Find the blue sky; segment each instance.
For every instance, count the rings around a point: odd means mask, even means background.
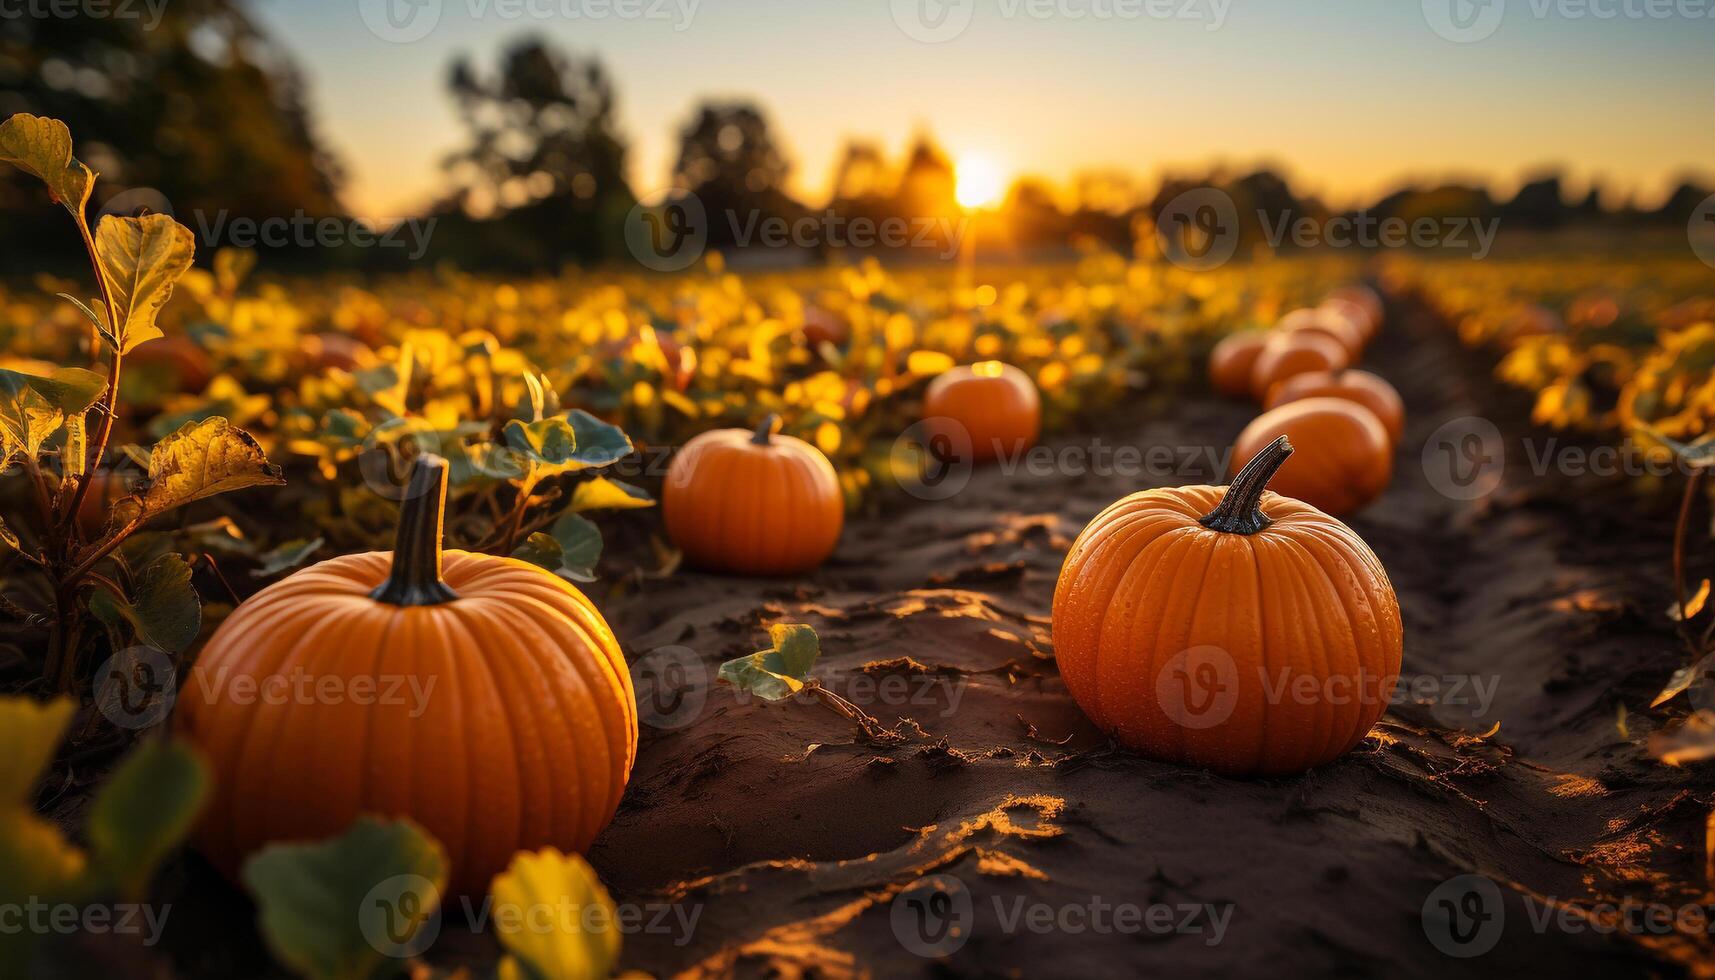
[[[631,142],[633,181],[644,192],[665,184],[678,129],[702,97],[750,97],[763,106],[796,163],[795,190],[819,200],[844,137],[870,137],[897,154],[916,129],[928,128],[954,153],[990,157],[1005,171],[1062,180],[1083,169],[1119,168],[1150,184],[1163,170],[1217,161],[1280,163],[1303,186],[1340,200],[1376,193],[1405,179],[1466,175],[1508,186],[1532,168],[1559,163],[1576,179],[1595,177],[1623,192],[1658,198],[1673,177],[1695,167],[1715,168],[1709,69],[1715,49],[1715,0],[1481,0],[1495,6],[1459,8],[1481,40],[1449,40],[1430,25],[1451,0],[949,0],[701,0],[254,0],[259,19],[305,70],[320,131],[349,168],[348,204],[378,218],[411,212],[434,193],[439,159],[463,138],[445,84],[448,64],[460,52],[491,64],[504,43],[531,32],[603,60],[616,82],[622,129]],[[938,44],[917,39],[936,24],[963,29]],[[378,18],[392,2],[397,30]]]

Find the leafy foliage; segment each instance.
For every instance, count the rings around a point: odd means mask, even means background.
[[[789,697],[803,690],[819,653],[819,640],[813,628],[800,624],[776,624],[769,628],[770,648],[722,663],[718,670],[717,679],[756,696],[772,701]]]

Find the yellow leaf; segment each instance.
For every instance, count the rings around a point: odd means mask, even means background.
[[[95,246],[100,265],[112,293],[117,344],[121,353],[129,352],[139,344],[163,335],[155,320],[178,280],[191,266],[194,256],[194,237],[190,230],[165,214],[150,214],[135,218],[111,215],[101,220],[95,232]]]
[[[63,698],[43,704],[21,697],[0,698],[0,744],[7,748],[0,756],[0,805],[30,805],[33,788],[51,760],[73,713],[74,702]]]
[[[1676,622],[1689,620],[1696,617],[1704,608],[1711,591],[1711,583],[1710,579],[1704,579],[1695,593],[1685,601],[1683,610],[1679,608],[1677,604],[1669,609],[1669,617]]]
[[[908,373],[920,376],[933,376],[946,372],[955,366],[955,360],[946,353],[927,350],[915,350],[908,355],[906,367]]]
[[[505,872],[495,878],[491,887],[497,936],[503,947],[535,976],[555,980],[604,980],[612,974],[621,947],[615,915],[615,906],[593,870],[582,858],[550,848],[535,852],[519,852]],[[519,963],[511,963],[511,975],[520,976]]]
[[[253,486],[283,484],[279,469],[271,464],[253,437],[219,416],[199,422],[189,422],[156,445],[150,454],[147,488],[140,499],[144,517],[148,517],[202,498]],[[124,521],[136,515],[122,515]]]
[[[639,490],[603,477],[598,478],[578,484],[574,491],[570,509],[575,512],[599,509],[638,509],[654,506],[655,501]]]
[[[0,123],[0,159],[12,164],[44,181],[55,200],[81,218],[93,187],[95,174],[72,156],[72,140],[68,127],[60,120],[19,113]]]

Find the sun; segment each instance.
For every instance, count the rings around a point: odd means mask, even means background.
[[[980,156],[963,156],[956,163],[956,201],[964,208],[979,208],[995,203],[1000,197],[1002,190],[1002,177],[998,166],[990,159]]]

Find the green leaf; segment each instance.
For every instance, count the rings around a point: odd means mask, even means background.
[[[64,837],[57,827],[20,807],[0,807],[0,908],[21,909],[29,902],[57,904],[81,898],[87,881],[87,856]],[[31,966],[34,950],[44,934],[38,929],[12,927],[0,930],[0,976],[19,977],[34,976]]]
[[[602,553],[603,541],[599,528],[586,519],[569,512],[559,517],[548,532],[535,532],[513,553],[513,557],[530,562],[573,581],[588,582],[595,580],[594,568]]]
[[[95,232],[95,250],[112,295],[119,353],[128,353],[139,344],[163,335],[155,321],[179,278],[190,268],[194,258],[194,237],[191,231],[166,214],[150,214],[137,218],[110,215],[101,220]]]
[[[146,518],[206,497],[260,485],[279,485],[284,483],[279,468],[271,464],[254,438],[221,416],[198,422],[188,423],[156,445],[150,455],[146,488],[141,495],[141,508]]]
[[[206,765],[196,751],[186,744],[149,740],[130,753],[99,790],[91,807],[87,833],[96,866],[129,901],[139,899],[158,864],[187,834],[209,791],[209,779]]]
[[[819,654],[819,640],[813,628],[802,624],[778,624],[770,627],[771,648],[725,662],[719,668],[717,679],[764,699],[772,701],[791,696],[802,689]]]
[[[369,980],[390,959],[390,946],[408,949],[424,923],[436,912],[446,883],[447,861],[440,843],[410,821],[386,822],[363,816],[342,837],[320,843],[269,845],[247,861],[240,875],[260,906],[260,925],[271,950],[294,971],[313,980]]]
[[[655,500],[644,490],[626,483],[604,477],[597,477],[576,485],[569,507],[572,511],[579,512],[601,509],[634,509],[655,506]]]
[[[174,553],[165,553],[146,565],[138,577],[131,601],[113,595],[104,589],[97,590],[90,598],[90,612],[111,627],[120,619],[130,624],[141,641],[169,653],[181,652],[197,639],[201,625],[201,603],[191,583],[191,567],[182,557]]]
[[[73,145],[69,128],[59,120],[19,112],[0,123],[0,159],[44,181],[55,200],[81,219],[91,193],[96,175],[73,157]]]
[[[610,465],[633,452],[633,444],[624,431],[617,426],[607,423],[580,409],[573,409],[567,414],[567,419],[575,434],[576,450],[574,458],[586,467],[601,467]]]
[[[590,865],[581,857],[549,848],[536,852],[519,852],[504,873],[495,878],[491,890],[498,941],[512,957],[502,968],[502,977],[519,975],[556,980],[604,980],[612,976],[622,946],[613,902]],[[546,925],[537,910],[566,910],[547,917]]]
[[[251,571],[253,577],[262,578],[274,576],[282,572],[298,568],[305,564],[325,543],[324,538],[318,537],[312,540],[295,539],[259,555],[260,567]]]
[[[16,452],[23,452],[34,458],[39,456],[43,443],[61,428],[68,416],[77,416],[88,410],[106,388],[106,378],[102,375],[78,368],[60,368],[47,378],[0,368],[0,451],[6,459]]]
[[[0,809],[9,806],[29,806],[33,801],[34,787],[51,761],[75,710],[74,701],[63,698],[40,704],[23,696],[0,697],[0,745],[6,748],[0,755]]]
[[[504,430],[504,440],[509,447],[544,465],[559,465],[573,461],[577,445],[575,431],[565,419],[555,417],[527,423],[514,420],[508,422]]]

